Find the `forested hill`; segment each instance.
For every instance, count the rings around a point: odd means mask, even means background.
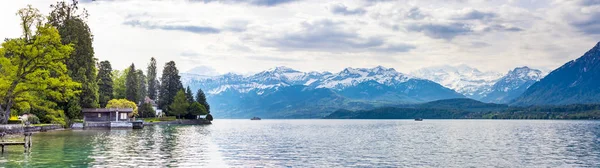
[[[391,107],[386,107],[369,110],[360,110],[354,111],[342,109],[336,111],[323,118],[330,119],[412,119],[416,118],[435,119],[600,119],[600,104],[585,104],[546,106],[512,107],[502,104],[484,103],[469,99],[450,99],[431,102],[413,106]]]

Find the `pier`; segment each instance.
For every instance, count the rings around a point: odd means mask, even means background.
[[[22,145],[24,148],[24,152],[29,152],[32,145],[32,142],[31,137],[32,133],[31,132],[28,132],[24,133],[24,139],[22,142],[6,141],[5,142],[4,136],[7,134],[3,133],[0,133],[0,139],[1,137],[0,146],[3,154],[6,150],[6,147],[9,146],[18,146]]]

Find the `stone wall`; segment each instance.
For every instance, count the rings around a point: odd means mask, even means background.
[[[42,132],[50,130],[64,129],[63,128],[61,125],[54,124],[50,125],[39,126],[35,126],[25,127],[24,125],[18,124],[7,124],[3,125],[0,125],[0,132],[4,132],[10,134],[14,134],[26,132]]]

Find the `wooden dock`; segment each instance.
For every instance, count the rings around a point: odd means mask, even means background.
[[[0,142],[1,151],[3,154],[6,150],[6,147],[9,146],[18,146],[22,145],[24,148],[24,152],[26,152],[30,151],[31,145],[32,145],[31,138],[32,133],[30,132],[26,132],[28,133],[24,133],[24,140],[23,142],[5,141],[4,142],[4,138],[3,138],[5,134],[0,134],[0,138],[2,139]]]

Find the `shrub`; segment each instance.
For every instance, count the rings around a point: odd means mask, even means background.
[[[37,116],[33,115],[32,115],[28,117],[28,122],[31,124],[39,124],[40,122],[39,118]]]

